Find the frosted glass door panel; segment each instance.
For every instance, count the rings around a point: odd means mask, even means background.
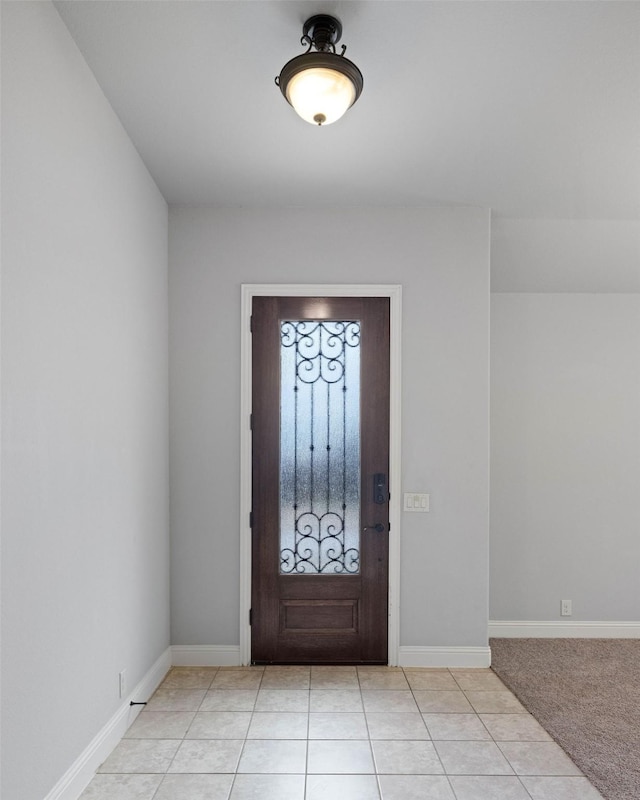
[[[280,417],[280,570],[282,574],[357,574],[360,568],[360,323],[356,321],[282,321],[280,327],[281,338]]]

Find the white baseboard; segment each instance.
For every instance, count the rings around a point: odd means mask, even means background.
[[[640,622],[596,621],[489,621],[489,638],[620,638],[631,639],[640,638]]]
[[[472,647],[468,646],[450,647],[415,646],[399,646],[399,666],[406,667],[436,667],[445,668],[449,667],[464,668],[485,668],[490,666],[491,660],[490,647]]]
[[[490,649],[486,647],[451,647],[401,646],[399,650],[399,666],[432,667],[488,667],[490,663]],[[241,666],[240,646],[201,645],[173,645],[171,649],[172,653],[172,665],[177,666]]]
[[[142,708],[142,706],[131,706],[130,701],[146,701],[153,693],[171,667],[171,650],[169,647],[157,660],[130,694],[121,704],[116,712],[103,727],[43,800],[77,800],[93,777],[96,771],[117,745]]]
[[[172,665],[177,666],[241,666],[240,646],[206,645],[174,645],[170,648],[172,655]]]

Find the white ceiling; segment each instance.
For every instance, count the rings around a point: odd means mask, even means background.
[[[260,0],[255,2],[240,0],[62,0],[55,5],[169,203],[238,205],[441,204],[489,206],[502,217],[639,220],[640,216],[640,2],[440,2],[393,0]],[[319,129],[301,121],[283,99],[273,79],[286,61],[305,50],[299,44],[303,20],[318,12],[333,13],[342,20],[347,54],[364,73],[364,91],[358,103],[336,124]]]

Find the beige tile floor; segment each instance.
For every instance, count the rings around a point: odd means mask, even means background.
[[[81,800],[598,800],[600,794],[490,670],[388,668],[384,667],[273,667],[235,668],[173,668],[82,795]]]

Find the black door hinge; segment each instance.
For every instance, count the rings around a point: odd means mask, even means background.
[[[252,530],[253,526],[253,512],[251,511],[249,515],[250,519],[249,520],[250,527]]]
[[[249,611],[249,625],[252,626],[253,622],[253,611],[251,608]]]
[[[253,431],[253,415],[251,412],[250,417],[250,430]]]
[[[253,317],[251,314],[250,319],[250,332],[253,333]]]

